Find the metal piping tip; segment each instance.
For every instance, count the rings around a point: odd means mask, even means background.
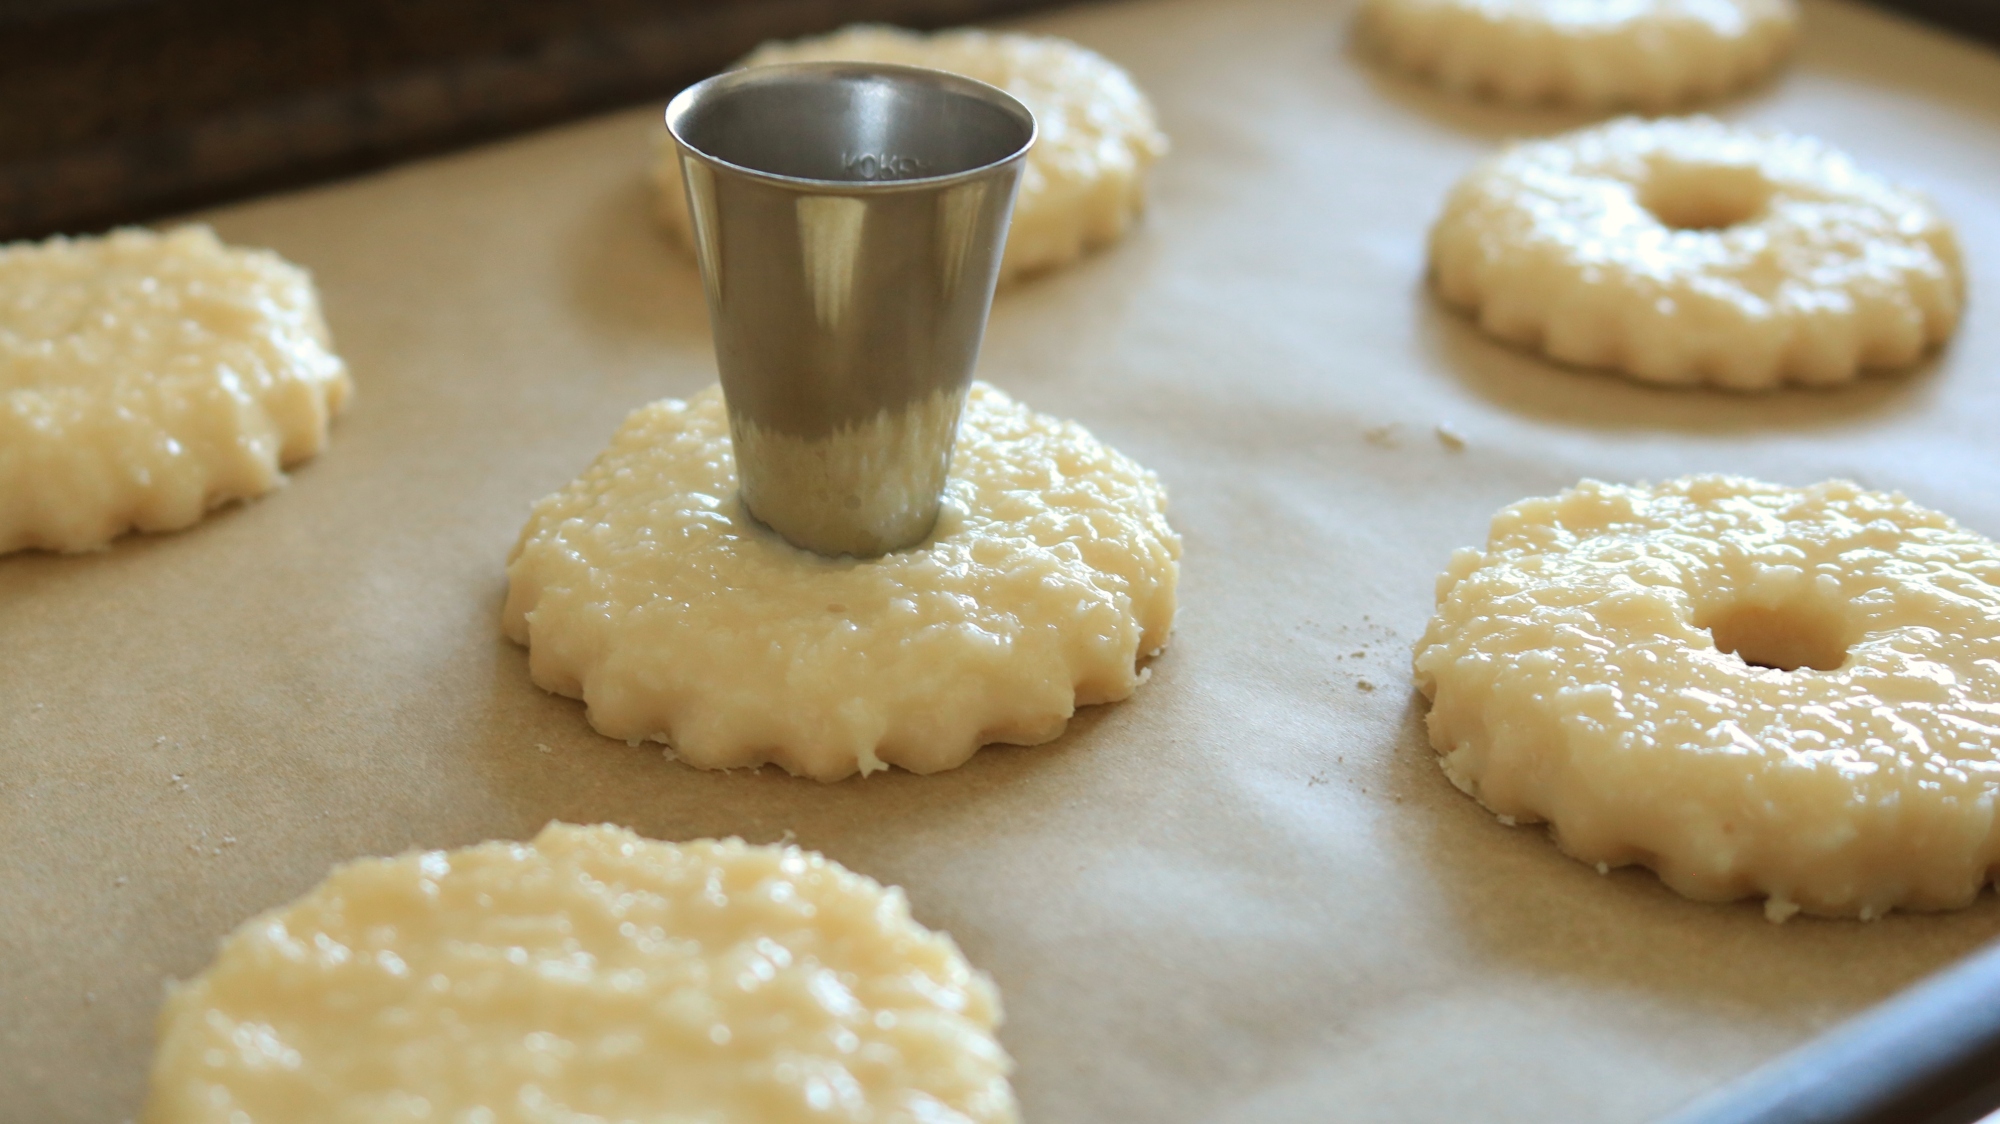
[[[1031,111],[1000,89],[944,72],[887,64],[805,63],[736,70],[689,87],[667,106],[666,120],[679,152],[731,425],[741,496],[751,513],[791,543],[822,554],[871,557],[923,542],[936,522],[957,425],[982,339],[1024,159],[1037,131]]]

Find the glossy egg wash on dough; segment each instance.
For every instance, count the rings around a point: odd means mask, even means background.
[[[1962,312],[1964,283],[1959,247],[1950,223],[1924,198],[1863,171],[1846,156],[1811,138],[1762,133],[1704,118],[1658,121],[1630,119],[1508,149],[1457,184],[1430,234],[1430,261],[1437,292],[1448,303],[1469,310],[1487,333],[1565,362],[1614,369],[1642,381],[1762,390],[1788,382],[1823,385],[1853,380],[1866,370],[1907,366],[1950,337]]]
[[[531,675],[545,689],[584,700],[591,725],[610,737],[667,744],[680,760],[706,769],[776,764],[794,773],[830,781],[895,765],[921,773],[953,768],[988,743],[1038,744],[1060,735],[1077,706],[1125,699],[1146,679],[1142,662],[1165,647],[1174,617],[1181,540],[1166,520],[1166,492],[1157,477],[1074,423],[1035,413],[985,383],[973,384],[961,421],[938,525],[926,543],[873,560],[825,559],[790,545],[750,517],[738,498],[729,422],[719,387],[685,401],[658,401],[633,413],[582,477],[536,505],[509,560],[505,632],[528,647]]]
[[[100,237],[62,238],[0,247],[0,554],[25,548],[78,551],[100,548],[127,530],[164,531],[188,527],[219,503],[265,494],[282,480],[281,468],[316,455],[326,444],[330,418],[345,406],[353,387],[345,364],[333,352],[310,275],[271,252],[224,246],[207,227],[188,226],[162,234],[131,228]]]
[[[1785,61],[1795,43],[1800,12],[1791,0],[1421,0],[1363,0],[1358,18],[1365,37],[1396,66],[1453,91],[1521,105],[1548,103],[1599,109],[1629,107],[1655,113],[1726,94],[1761,80]]]
[[[615,827],[551,824],[528,844],[504,842],[347,863],[298,901],[251,919],[229,937],[206,972],[172,989],[163,1010],[144,1124],[366,1124],[690,1121],[771,1124],[1012,1124],[1017,1118],[1009,1057],[994,1036],[1002,1011],[991,979],[970,967],[951,938],[914,922],[903,895],[809,851],[733,840],[662,844]]]
[[[2000,545],[1908,500],[1836,481],[1798,490],[1731,477],[1693,477],[1650,487],[1585,482],[1557,496],[1524,500],[1497,514],[1485,549],[1460,551],[1438,583],[1438,611],[1415,650],[1416,682],[1432,704],[1426,727],[1450,779],[1494,812],[1515,821],[1547,821],[1562,850],[1600,868],[1641,862],[1690,898],[1764,897],[1774,920],[1798,911],[1869,919],[1894,908],[1941,909],[1968,905],[2000,865]]]

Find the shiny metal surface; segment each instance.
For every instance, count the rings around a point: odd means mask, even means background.
[[[683,91],[668,107],[665,118],[679,149],[731,424],[742,497],[751,513],[796,545],[825,554],[871,557],[923,541],[935,523],[958,420],[984,329],[1024,157],[1036,134],[1032,113],[998,88],[941,72],[879,64],[813,63],[754,68],[720,75]]]

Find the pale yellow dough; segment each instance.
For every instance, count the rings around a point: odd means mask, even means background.
[[[1848,157],[1810,138],[1756,132],[1704,118],[1658,121],[1628,119],[1554,139],[1519,144],[1475,170],[1454,189],[1430,234],[1431,270],[1442,299],[1472,312],[1485,332],[1568,363],[1610,368],[1648,382],[1766,390],[1787,381],[1824,385],[1852,380],[1866,369],[1909,365],[1951,335],[1962,311],[1963,281],[1958,244],[1948,221],[1925,199],[1858,169]]]
[[[1415,650],[1416,682],[1432,702],[1427,731],[1451,781],[1505,819],[1548,822],[1560,847],[1587,864],[1647,864],[1678,892],[1707,901],[1761,895],[1773,920],[1798,912],[1871,919],[1893,908],[1940,909],[1968,905],[2000,864],[2000,546],[1909,500],[1836,481],[1798,489],[1711,475],[1630,488],[1588,481],[1557,496],[1523,500],[1496,515],[1485,550],[1460,550],[1438,584],[1438,612]]]
[[[739,840],[656,843],[619,828],[550,825],[529,844],[501,842],[348,863],[299,900],[245,922],[199,977],[171,989],[161,1017],[145,1124],[990,1124],[1017,1120],[1008,1056],[993,1035],[1002,1013],[992,981],[968,966],[952,939],[912,921],[903,895],[799,847],[749,846]]]
[[[1146,170],[1169,149],[1150,104],[1123,69],[1077,44],[1059,38],[963,30],[923,34],[883,26],[859,25],[822,37],[765,44],[738,66],[815,61],[875,62],[922,66],[960,74],[1004,89],[1024,103],[1037,117],[1038,137],[1026,163],[1000,271],[1000,281],[1057,267],[1121,238],[1144,209]],[[692,245],[682,177],[672,143],[663,131],[658,137],[653,169],[660,219],[685,247]]]
[[[0,553],[26,548],[77,551],[99,548],[128,529],[163,531],[187,527],[219,503],[263,494],[282,482],[281,467],[318,454],[326,441],[329,418],[343,407],[353,388],[344,364],[333,354],[309,274],[270,252],[223,246],[206,227],[192,226],[161,234],[134,228],[100,236],[0,246]]]
[[[1761,80],[1787,59],[1796,38],[1799,14],[1794,0],[1363,0],[1359,20],[1366,39],[1395,65],[1453,91],[1521,105],[1552,103],[1589,109],[1629,107],[1655,113],[1728,93]]]
[[[1126,698],[1147,676],[1136,663],[1165,646],[1174,616],[1180,540],[1165,520],[1166,495],[1156,477],[1076,425],[1030,411],[986,384],[974,383],[958,434],[942,515],[932,538],[916,547],[868,561],[823,558],[791,546],[747,516],[738,497],[727,417],[719,390],[639,408],[581,478],[537,504],[510,558],[504,630],[530,649],[530,671],[539,686],[586,701],[591,725],[612,737],[665,742],[680,759],[705,769],[775,764],[826,781],[895,764],[920,773],[957,767],[986,742],[1036,744],[1059,736],[1076,706]]]

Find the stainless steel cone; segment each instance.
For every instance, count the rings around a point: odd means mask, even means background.
[[[870,557],[922,542],[936,521],[957,426],[986,322],[1023,162],[1036,133],[1033,115],[1013,97],[983,83],[937,71],[879,64],[807,63],[732,71],[686,89],[667,107],[666,120],[679,151],[729,415],[742,499],[753,515],[794,544],[824,554]]]

